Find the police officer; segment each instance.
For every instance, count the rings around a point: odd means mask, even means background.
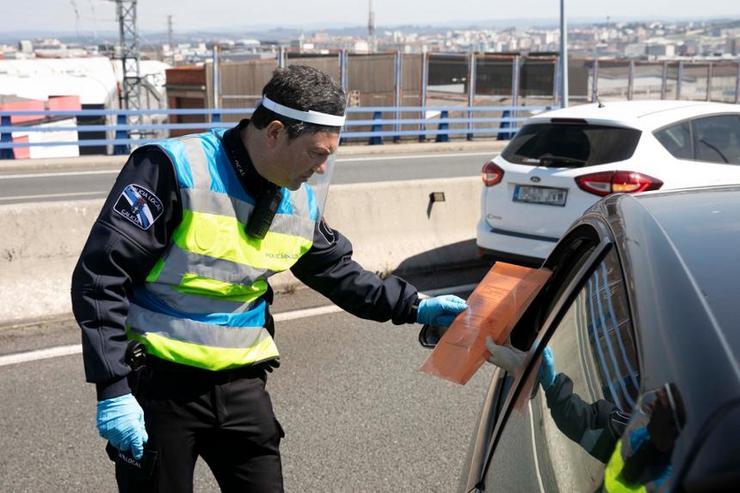
[[[467,305],[454,295],[420,300],[415,287],[395,276],[382,279],[353,262],[351,242],[326,224],[321,215],[326,186],[305,184],[315,174],[328,176],[344,120],[345,93],[328,75],[309,67],[295,65],[277,70],[263,90],[263,99],[251,118],[230,129],[171,139],[141,147],[132,153],[116,181],[91,232],[72,277],[73,312],[81,328],[86,378],[97,386],[97,425],[100,435],[109,441],[108,453],[116,462],[116,477],[120,491],[192,491],[194,463],[199,455],[207,462],[223,491],[279,491],[283,489],[279,444],[283,434],[265,389],[266,372],[279,364],[270,307],[274,294],[267,280],[273,274],[290,269],[297,278],[355,316],[398,324],[420,322],[446,326]],[[139,357],[126,356],[133,343],[139,344]],[[142,356],[147,357],[143,368],[133,372]]]

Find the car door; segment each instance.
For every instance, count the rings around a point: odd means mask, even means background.
[[[538,300],[541,314],[547,314],[532,326],[537,333],[523,373],[515,378],[499,370],[493,393],[499,400],[488,405],[496,420],[485,448],[478,442],[476,449],[486,448],[478,471],[471,469],[463,491],[594,491],[601,484],[606,463],[635,403],[640,377],[637,352],[623,274],[617,251],[608,239],[603,239],[596,246],[581,249],[580,255],[569,259],[569,267],[556,285],[550,287],[549,299]],[[557,378],[545,393],[539,384],[531,385],[539,373],[541,355],[546,346],[552,352]],[[519,324],[515,330],[528,330]]]

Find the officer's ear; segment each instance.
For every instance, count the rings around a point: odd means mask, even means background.
[[[266,136],[267,140],[267,144],[268,148],[273,149],[278,146],[279,141],[281,138],[283,133],[286,132],[286,128],[284,124],[278,120],[273,120],[266,126],[265,131]]]

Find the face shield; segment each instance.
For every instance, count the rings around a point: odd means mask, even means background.
[[[323,172],[315,172],[307,182],[311,190],[309,193],[312,193],[314,198],[314,202],[319,212],[319,218],[323,217],[325,210],[327,197],[332,179],[335,166],[336,154],[332,154],[328,157],[324,167]]]
[[[343,127],[345,120],[345,116],[333,115],[310,110],[306,111],[299,110],[282,105],[271,100],[267,96],[263,96],[261,103],[264,107],[280,115],[300,121],[328,127]],[[333,174],[335,165],[336,156],[333,154],[327,158],[323,172],[317,172],[312,175],[308,182],[314,197],[314,201],[319,213],[319,218],[323,216],[329,189]]]

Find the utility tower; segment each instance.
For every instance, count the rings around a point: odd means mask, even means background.
[[[171,59],[172,64],[174,65],[174,52],[175,48],[174,46],[173,23],[172,21],[173,17],[172,15],[167,15],[168,37],[168,45],[170,49]]]
[[[139,39],[137,24],[137,0],[113,0],[116,4],[117,19],[119,24],[119,56],[122,67],[122,88],[120,96],[121,106],[126,109],[136,110],[141,109],[141,102],[140,98],[141,88]],[[139,115],[135,117],[128,117],[131,123],[138,122],[142,119]]]
[[[376,44],[375,23],[375,19],[374,4],[373,0],[369,0],[369,5],[368,28],[368,48],[371,53],[376,51]]]

